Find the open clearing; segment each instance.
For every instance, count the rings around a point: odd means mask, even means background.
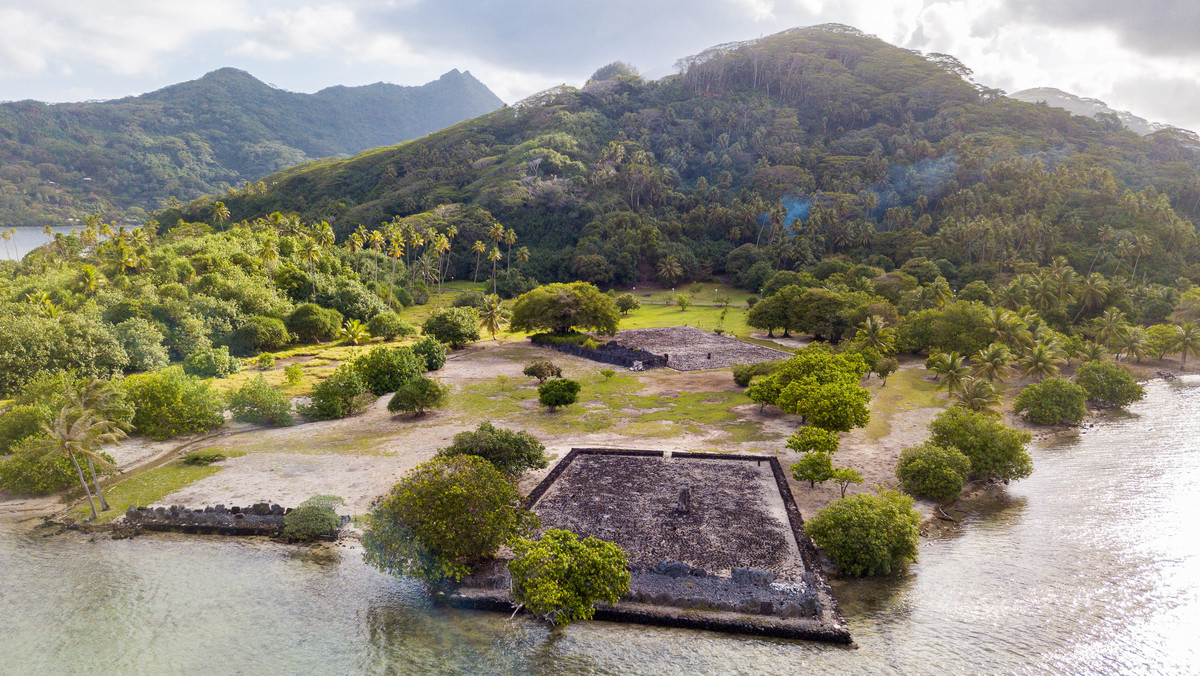
[[[725,368],[737,365],[779,360],[788,358],[791,353],[746,342],[693,327],[683,327],[630,329],[619,331],[614,339],[620,344],[645,350],[654,354],[669,355],[667,367],[680,371],[690,371]]]

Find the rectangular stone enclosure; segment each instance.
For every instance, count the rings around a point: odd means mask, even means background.
[[[736,365],[786,359],[792,355],[787,352],[757,345],[694,327],[672,327],[668,328],[632,329],[618,331],[614,340],[625,346],[638,348],[657,355],[668,355],[666,366],[677,370],[687,371],[723,368]]]

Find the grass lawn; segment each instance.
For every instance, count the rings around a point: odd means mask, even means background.
[[[111,509],[99,513],[97,523],[108,522],[124,514],[130,506],[147,506],[180,489],[220,471],[222,467],[211,465],[187,465],[180,459],[132,477],[105,489],[105,496]],[[82,518],[90,517],[90,510],[86,504],[70,512],[73,517]]]
[[[891,430],[890,420],[896,412],[928,407],[945,407],[948,403],[946,399],[939,398],[935,383],[925,380],[926,371],[920,365],[901,369],[888,378],[885,387],[875,384],[870,387],[872,396],[871,405],[871,419],[866,428],[867,438],[874,440],[886,436]]]

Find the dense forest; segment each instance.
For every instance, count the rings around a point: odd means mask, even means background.
[[[227,68],[147,94],[110,101],[50,105],[33,101],[0,103],[0,223],[9,226],[65,225],[91,215],[128,224],[139,223],[173,198],[186,200],[217,193],[310,159],[348,154],[417,137],[500,107],[503,103],[472,75],[454,70],[421,87],[406,87],[382,83],[358,87],[331,87],[312,94],[293,93],[264,84],[243,71]]]

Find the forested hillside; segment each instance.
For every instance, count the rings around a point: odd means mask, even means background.
[[[472,75],[454,70],[423,86],[407,87],[381,83],[359,87],[333,87],[308,95],[273,88],[242,71],[227,68],[147,94],[112,101],[47,105],[33,100],[0,104],[0,222],[7,226],[67,225],[92,214],[129,223],[144,222],[147,213],[164,207],[172,197],[185,200],[216,193],[310,159],[355,153],[365,149],[414,138],[500,107],[503,103]]]
[[[630,284],[666,269],[668,281],[728,273],[743,287],[757,289],[775,268],[794,269],[834,255],[869,261],[886,269],[917,256],[938,262],[955,285],[1012,273],[1065,257],[1079,271],[1126,272],[1163,282],[1200,274],[1192,220],[1200,214],[1196,138],[1174,129],[1141,137],[1117,125],[1011,99],[970,82],[968,70],[950,56],[914,54],[840,25],[791,30],[759,40],[720,46],[679,62],[680,74],[650,83],[612,69],[578,89],[564,87],[415,141],[337,161],[322,161],[286,170],[224,200],[236,221],[281,212],[331,223],[340,240],[360,225],[374,229],[394,217],[418,215],[451,203],[485,210],[534,250],[528,270],[540,280],[581,279],[604,284]],[[451,252],[454,275],[468,275],[476,262],[469,243],[489,240],[482,226],[458,233],[467,244]],[[163,222],[210,219],[211,201],[203,200],[163,215]]]

